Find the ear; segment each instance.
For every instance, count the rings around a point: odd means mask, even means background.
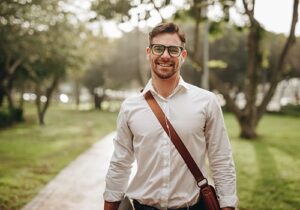
[[[147,60],[150,60],[151,50],[148,46],[146,49]]]
[[[183,50],[181,54],[181,62],[183,63],[184,62],[186,57],[187,57],[187,51],[185,50]]]
[[[187,56],[187,54],[188,54],[186,49],[184,49],[181,54],[181,55],[184,60]]]
[[[147,55],[150,55],[151,51],[152,50],[148,47],[147,46],[146,51]]]

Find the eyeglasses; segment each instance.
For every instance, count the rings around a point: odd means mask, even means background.
[[[151,44],[150,46],[152,54],[159,56],[161,56],[165,51],[166,48],[168,52],[171,57],[178,57],[184,49],[183,47],[179,46],[167,46],[159,44]]]

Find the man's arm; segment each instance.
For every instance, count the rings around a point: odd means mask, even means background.
[[[230,142],[226,130],[222,112],[221,108],[219,104],[215,95],[210,98],[210,101],[207,107],[207,118],[205,128],[205,133],[208,155],[209,165],[212,173],[212,177],[215,185],[217,195],[219,199],[220,205],[222,209],[230,210],[234,209],[237,205],[238,199],[236,193],[236,174],[232,154]]]
[[[120,204],[120,202],[111,202],[105,201],[104,204],[104,210],[117,210]]]
[[[105,190],[103,196],[106,202],[105,206],[109,209],[113,209],[117,208],[117,203],[120,203],[120,200],[123,198],[126,191],[133,162],[134,162],[133,148],[132,139],[132,134],[130,129],[127,123],[127,118],[126,111],[124,107],[124,102],[121,107],[119,115],[117,121],[117,133],[114,139],[114,150],[106,177],[106,183]]]

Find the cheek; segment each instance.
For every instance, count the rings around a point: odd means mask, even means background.
[[[178,65],[181,66],[184,62],[184,58],[181,57],[179,60]]]
[[[150,57],[150,60],[153,65],[155,65],[157,58],[153,57]]]

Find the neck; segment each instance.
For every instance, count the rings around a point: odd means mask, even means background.
[[[163,79],[157,78],[154,74],[152,77],[152,84],[156,92],[163,97],[166,98],[171,95],[174,90],[177,86],[179,82],[179,75],[175,75],[172,77],[168,79]]]

